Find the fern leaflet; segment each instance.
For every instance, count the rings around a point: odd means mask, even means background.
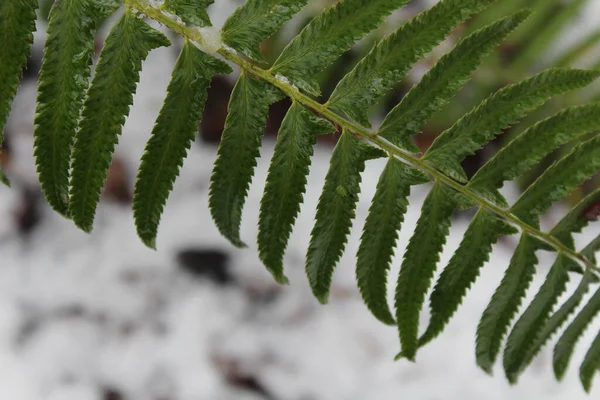
[[[437,168],[456,180],[463,182],[468,181],[460,164],[466,156],[471,155],[482,146],[511,125],[518,121],[529,112],[539,107],[552,97],[565,92],[586,86],[600,75],[599,71],[591,71],[560,69],[551,69],[519,83],[505,87],[494,94],[462,118],[453,126],[441,134],[434,142],[424,155],[424,159]]]
[[[284,23],[305,6],[308,0],[248,0],[242,6],[238,7],[225,23],[222,29],[222,38],[225,43],[250,58],[257,61],[264,61],[259,47],[260,43],[268,38]]]
[[[420,59],[448,36],[454,27],[472,14],[482,10],[494,0],[442,0],[432,8],[420,14],[397,30],[380,41],[362,61],[348,74],[339,83],[328,101],[330,107],[345,114],[362,125],[369,127],[368,110],[373,105],[406,75],[413,63]]]
[[[162,6],[164,9],[182,18],[187,23],[201,27],[206,26],[210,26],[212,25],[206,9],[215,0],[165,0]]]
[[[134,215],[138,234],[147,246],[154,248],[160,218],[176,177],[198,128],[211,79],[215,74],[226,74],[232,72],[230,67],[221,61],[202,52],[189,42],[186,41],[175,66],[165,101],[143,155],[134,192]]]
[[[355,42],[376,27],[386,15],[405,4],[409,0],[343,0],[316,17],[287,46],[271,68],[272,73],[283,75],[295,85],[311,94],[318,96],[320,91],[314,75],[325,69]]]
[[[449,263],[440,276],[430,297],[430,303],[431,315],[429,324],[425,332],[419,339],[419,346],[423,346],[440,334],[459,306],[471,285],[475,282],[484,263],[488,261],[492,246],[501,235],[509,235],[517,233],[517,230],[502,220],[490,214],[484,210],[480,209],[470,224],[459,247],[452,257]]]
[[[522,236],[499,287],[495,292],[490,302],[484,312],[477,328],[476,353],[477,364],[487,373],[491,374],[493,365],[500,350],[502,340],[508,329],[510,324],[518,309],[532,280],[538,260],[535,254],[537,248],[531,236],[526,234]]]
[[[37,169],[42,188],[48,202],[57,212],[67,215],[68,205],[69,166],[72,142],[75,136],[81,107],[88,84],[94,48],[94,36],[96,23],[118,8],[118,3],[109,1],[99,2],[87,0],[57,1],[51,9],[49,19],[48,36],[39,81],[34,137]]]
[[[521,11],[514,15],[501,20],[472,34],[459,42],[452,51],[440,59],[436,64],[385,118],[379,130],[379,134],[398,146],[413,152],[419,152],[410,139],[411,136],[417,134],[424,122],[456,95],[466,82],[471,74],[483,60],[486,55],[494,48],[529,15],[529,11]]]
[[[229,110],[211,180],[209,196],[209,205],[213,219],[222,235],[237,247],[246,247],[245,243],[240,239],[240,227],[243,207],[256,164],[256,159],[260,154],[259,150],[267,119],[269,105],[281,99],[281,93],[271,86],[246,74],[242,73],[232,93],[229,105]]]
[[[30,51],[30,47],[33,41],[33,33],[35,29],[36,10],[38,6],[38,0],[3,0],[0,6],[0,47],[0,146],[3,141],[4,129],[11,107],[13,99],[17,92],[20,77]],[[0,173],[2,182],[8,185],[8,180],[4,173]]]
[[[314,146],[317,135],[333,132],[335,128],[327,121],[315,116],[298,103],[294,103],[288,112],[279,131],[277,142],[268,172],[266,184],[260,208],[258,242],[259,257],[276,280],[281,283],[289,282],[283,271],[283,255],[302,201]]]
[[[356,273],[358,286],[364,301],[375,317],[386,324],[396,324],[387,302],[387,275],[398,237],[398,232],[404,219],[408,204],[408,198],[411,186],[424,183],[428,181],[427,177],[391,156],[379,179],[374,197],[364,226],[357,257]]]
[[[87,232],[91,231],[96,208],[115,146],[132,102],[143,60],[152,49],[169,45],[168,39],[162,34],[149,26],[128,9],[107,37],[105,46],[101,53],[96,72],[86,97],[73,151],[73,156],[69,211],[76,225]]]
[[[364,170],[366,161],[386,156],[384,152],[356,138],[348,132],[343,133],[336,146],[331,158],[331,165],[326,176],[323,190],[318,203],[316,217],[306,258],[306,271],[309,282],[316,298],[323,303],[327,302],[334,269],[344,250],[352,222],[355,216],[355,209],[360,191],[361,174]]]
[[[450,219],[457,204],[454,193],[441,183],[436,182],[424,202],[421,214],[413,235],[410,240],[406,250],[399,274],[395,298],[396,318],[400,335],[403,356],[410,360],[414,360],[418,347],[419,314],[425,300],[425,296],[433,278],[440,254],[445,243],[451,223]]]

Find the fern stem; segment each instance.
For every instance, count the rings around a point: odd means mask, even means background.
[[[371,131],[353,122],[346,119],[319,102],[306,95],[290,83],[240,56],[233,50],[222,46],[217,52],[224,58],[236,64],[248,72],[280,89],[285,94],[294,100],[348,131],[358,135],[392,155],[452,188],[477,204],[489,212],[497,215],[518,228],[523,232],[535,237],[553,248],[559,253],[574,260],[588,269],[600,274],[600,268],[584,255],[567,247],[553,236],[523,221],[508,210],[495,204],[489,200],[483,197],[469,187],[458,182],[439,171],[416,156],[407,152]],[[200,45],[205,48],[205,40],[202,33],[196,28],[187,26],[171,18],[160,9],[152,6],[145,0],[124,0],[125,5],[167,27],[176,33]]]

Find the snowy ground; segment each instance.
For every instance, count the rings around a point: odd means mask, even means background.
[[[600,395],[600,385],[588,398],[578,383],[576,362],[562,384],[555,383],[551,370],[551,352],[547,349],[514,388],[509,386],[499,368],[491,378],[474,367],[474,333],[479,317],[500,280],[514,246],[514,237],[495,246],[495,255],[444,335],[420,352],[416,364],[392,361],[399,347],[396,331],[377,322],[362,303],[354,282],[354,252],[382,164],[376,161],[368,165],[349,249],[336,271],[330,304],[321,307],[312,297],[304,275],[303,264],[316,204],[328,163],[330,149],[317,148],[305,203],[286,256],[286,271],[292,283],[284,288],[274,284],[257,259],[255,246],[245,250],[236,250],[220,237],[210,218],[207,205],[207,187],[216,148],[198,144],[193,147],[169,201],[159,232],[157,252],[146,249],[136,236],[130,210],[106,201],[101,204],[92,236],[79,232],[70,222],[45,209],[42,221],[27,242],[15,236],[15,227],[5,223],[0,229],[0,399],[23,400],[117,400],[198,400],[255,399],[310,400],[412,399],[416,400],[519,399],[585,399]],[[135,102],[117,152],[127,165],[131,181],[165,92],[174,55],[169,48],[152,52],[145,65]],[[229,255],[233,283],[225,285],[194,277],[181,268],[176,257],[182,249],[221,250]],[[273,143],[266,144],[249,198],[241,231],[250,244],[256,235],[258,207]],[[35,86],[30,84],[21,90],[10,124],[12,132],[31,132]],[[17,133],[14,139],[19,175],[35,178],[31,155],[31,136]],[[419,209],[428,186],[415,187],[397,253],[401,256],[419,214]],[[19,204],[18,191],[0,187],[0,219],[11,222],[12,210]],[[459,242],[469,220],[456,218],[440,265],[444,266]],[[540,254],[542,275],[553,261],[547,254]],[[400,260],[397,256],[391,275],[393,282]],[[590,230],[578,240],[582,244],[593,235]],[[556,221],[562,211],[559,207],[551,218]],[[428,316],[424,310],[421,323],[426,324]]]

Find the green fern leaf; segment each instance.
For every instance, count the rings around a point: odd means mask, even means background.
[[[465,157],[472,154],[497,135],[504,129],[517,122],[531,111],[539,107],[552,97],[567,91],[586,86],[600,75],[600,71],[591,71],[560,69],[551,69],[516,84],[505,87],[494,94],[462,118],[453,126],[440,135],[434,142],[424,155],[424,159],[437,168],[456,180],[463,182],[467,180],[460,164]]]
[[[398,30],[382,39],[354,69],[340,81],[327,103],[331,108],[344,114],[363,125],[369,127],[368,111],[377,101],[403,79],[413,64],[429,52],[449,35],[456,25],[466,19],[471,15],[483,9],[495,0],[443,0],[430,9],[422,13],[402,26]]]
[[[499,352],[502,340],[508,329],[511,321],[515,315],[532,280],[538,260],[535,254],[537,248],[532,237],[525,233],[521,238],[502,281],[484,312],[477,328],[476,349],[476,362],[486,373],[491,374],[494,363]]]
[[[139,170],[133,198],[133,209],[138,235],[148,247],[155,248],[155,241],[161,216],[169,194],[197,131],[206,100],[207,90],[214,75],[232,73],[231,67],[221,61],[204,53],[187,40],[174,68],[165,101],[157,119],[151,137],[146,146]]]
[[[600,187],[587,196],[568,212],[566,216],[562,218],[560,222],[549,233],[571,249],[575,248],[573,233],[579,233],[591,222],[590,218],[586,217],[585,213],[587,209],[600,200]]]
[[[165,0],[162,6],[165,10],[174,14],[181,18],[185,22],[199,27],[212,26],[209,16],[206,10],[206,8],[214,2],[214,0]]]
[[[508,337],[503,359],[504,369],[509,382],[514,383],[531,360],[526,356],[531,354],[537,339],[542,332],[543,328],[559,298],[564,292],[569,279],[568,271],[570,265],[575,264],[572,259],[560,254],[548,273],[545,281],[532,301],[516,323]]]
[[[422,211],[413,235],[410,240],[406,250],[399,274],[395,299],[396,315],[403,355],[410,360],[414,360],[418,347],[419,314],[425,300],[425,296],[433,278],[439,257],[448,235],[453,211],[456,207],[456,201],[453,194],[449,188],[440,183],[436,182],[423,204]]]
[[[536,182],[527,189],[511,209],[514,215],[526,222],[535,226],[539,225],[538,217],[547,211],[554,202],[562,199],[581,183],[595,173],[600,167],[600,135],[596,135],[596,137],[577,146],[571,153],[548,169]]]
[[[356,275],[359,289],[366,305],[377,319],[387,324],[396,324],[387,302],[387,275],[398,237],[398,232],[404,219],[408,204],[408,198],[411,186],[428,182],[428,179],[417,170],[392,157],[388,162],[380,177],[364,227],[357,256]]]
[[[222,29],[222,38],[223,42],[242,53],[253,60],[260,61],[264,60],[259,47],[260,43],[267,39],[284,23],[305,6],[308,0],[247,0],[243,5],[237,8],[234,12],[226,21]]]
[[[114,26],[106,40],[105,46],[102,50],[95,74],[86,97],[73,151],[73,156],[69,212],[76,225],[85,231],[91,231],[96,208],[115,146],[132,102],[143,60],[152,49],[169,45],[169,41],[163,34],[152,28],[127,9],[118,23]]]
[[[87,0],[57,1],[50,11],[48,33],[39,81],[34,137],[35,157],[41,186],[48,202],[56,212],[66,215],[68,210],[68,190],[71,147],[75,136],[81,108],[91,72],[92,55],[94,51],[94,33],[97,23],[118,8],[119,4],[114,2],[99,2]]]
[[[592,383],[594,376],[599,372],[600,368],[600,331],[594,340],[591,345],[585,356],[584,360],[580,367],[580,379],[586,392],[588,393],[591,391]]]
[[[458,93],[473,72],[483,60],[488,53],[497,46],[529,15],[529,11],[522,11],[475,32],[458,43],[452,51],[441,58],[438,62],[386,117],[379,129],[379,135],[399,146],[415,153],[419,152],[410,139],[412,135],[417,134],[425,122],[429,118]]]
[[[3,0],[0,4],[0,107],[0,145],[3,141],[4,128],[20,81],[22,70],[26,63],[33,40],[33,34],[35,30],[36,10],[38,6],[38,0]],[[8,180],[3,173],[1,181],[7,185]]]
[[[425,332],[419,340],[419,346],[425,345],[440,334],[460,305],[468,290],[478,277],[480,269],[489,259],[493,244],[503,235],[511,235],[519,232],[515,228],[481,208],[470,224],[459,247],[452,257],[449,263],[440,276],[430,297],[430,303],[431,315],[429,324]]]
[[[0,182],[9,187],[11,186],[10,181],[4,172],[1,166],[0,167]]]
[[[334,132],[335,128],[327,121],[317,117],[294,101],[283,122],[278,134],[278,138],[269,169],[263,197],[261,203],[259,218],[258,248],[260,259],[278,282],[288,283],[283,271],[283,257],[292,228],[300,208],[304,193],[312,155],[317,135]]]
[[[555,376],[558,380],[562,380],[567,369],[574,350],[577,343],[590,323],[600,311],[600,289],[598,289],[561,336],[554,349],[553,363]]]
[[[243,72],[240,77],[232,92],[229,105],[229,112],[227,117],[211,179],[209,195],[209,205],[213,219],[222,235],[230,241],[235,247],[247,247],[240,237],[240,227],[243,207],[245,202],[256,164],[256,159],[261,155],[259,150],[264,132],[270,105],[282,98],[282,93],[265,82],[257,80]]]
[[[352,44],[378,26],[382,19],[396,9],[406,4],[408,0],[342,0],[316,17],[290,42],[276,61],[271,69],[272,73],[282,75],[289,79],[295,85],[311,94],[318,96],[320,91],[315,75],[325,69],[342,54],[350,48]]]
[[[364,170],[366,161],[374,158],[386,157],[384,152],[356,138],[350,133],[344,131],[333,152],[330,167],[326,177],[324,187],[318,203],[315,224],[311,234],[311,239],[306,259],[306,270],[310,285],[315,296],[321,303],[327,303],[333,272],[336,265],[343,253],[355,214],[356,204],[360,190],[361,174]]]
[[[468,185],[486,197],[505,207],[509,206],[505,199],[498,191],[505,181],[513,180],[528,170],[553,150],[583,135],[600,129],[600,103],[594,103],[586,105],[569,108],[536,124],[519,135],[485,164],[472,178]]]
[[[599,251],[600,251],[600,235],[598,235],[595,239],[590,242],[581,252],[582,255],[588,259],[595,263],[596,262],[596,258],[595,253]]]
[[[550,339],[561,327],[565,323],[572,313],[574,313],[588,291],[591,283],[596,280],[590,269],[584,273],[584,275],[577,288],[564,304],[548,319],[544,323],[532,344],[528,347],[527,352],[522,355],[523,360],[522,363],[523,367],[530,364],[535,357]]]

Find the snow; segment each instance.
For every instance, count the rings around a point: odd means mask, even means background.
[[[375,161],[368,164],[357,209],[357,218],[344,256],[335,273],[330,304],[321,307],[311,295],[304,273],[304,259],[321,185],[329,164],[330,148],[317,147],[304,204],[284,260],[290,285],[278,287],[257,259],[256,246],[237,251],[218,234],[208,212],[207,187],[217,148],[197,142],[192,148],[162,217],[156,252],[145,248],[137,238],[130,210],[105,201],[100,204],[93,234],[80,233],[73,224],[45,208],[42,223],[27,242],[15,237],[12,225],[0,227],[0,398],[15,400],[101,400],[108,390],[118,391],[127,399],[145,400],[262,399],[303,400],[416,399],[585,399],[600,395],[600,382],[589,397],[584,394],[576,375],[586,345],[580,345],[564,383],[556,383],[551,372],[551,349],[546,349],[514,387],[509,386],[499,366],[491,378],[474,366],[474,334],[480,316],[502,276],[515,245],[515,236],[495,246],[494,256],[444,334],[418,354],[417,363],[392,361],[399,348],[396,330],[377,322],[363,305],[355,285],[353,260],[369,205],[383,162]],[[144,68],[136,97],[116,154],[126,162],[132,182],[145,144],[164,97],[174,59],[173,49],[160,49],[151,53]],[[191,247],[222,250],[230,254],[232,271],[239,285],[221,287],[207,280],[194,279],[177,267],[176,252]],[[14,136],[20,181],[35,180],[30,137],[35,85],[29,84],[22,88],[9,123]],[[251,244],[255,239],[259,203],[274,143],[266,142],[244,212],[241,236]],[[428,185],[414,188],[389,280],[395,281],[403,252],[417,219]],[[234,387],[225,379],[225,370],[234,368],[257,379],[271,397]],[[466,217],[456,217],[440,265],[445,266],[469,224]],[[19,201],[15,189],[0,188],[0,219],[11,222],[11,212]],[[538,287],[553,260],[548,253],[540,253],[540,268],[533,287]],[[273,302],[253,300],[252,293],[276,292]],[[577,243],[584,244],[598,229],[579,235]],[[587,345],[599,327],[596,323],[584,340]],[[424,309],[421,323],[425,326],[429,313]],[[557,206],[553,220],[565,211]],[[577,282],[572,282],[568,292],[572,292]]]

